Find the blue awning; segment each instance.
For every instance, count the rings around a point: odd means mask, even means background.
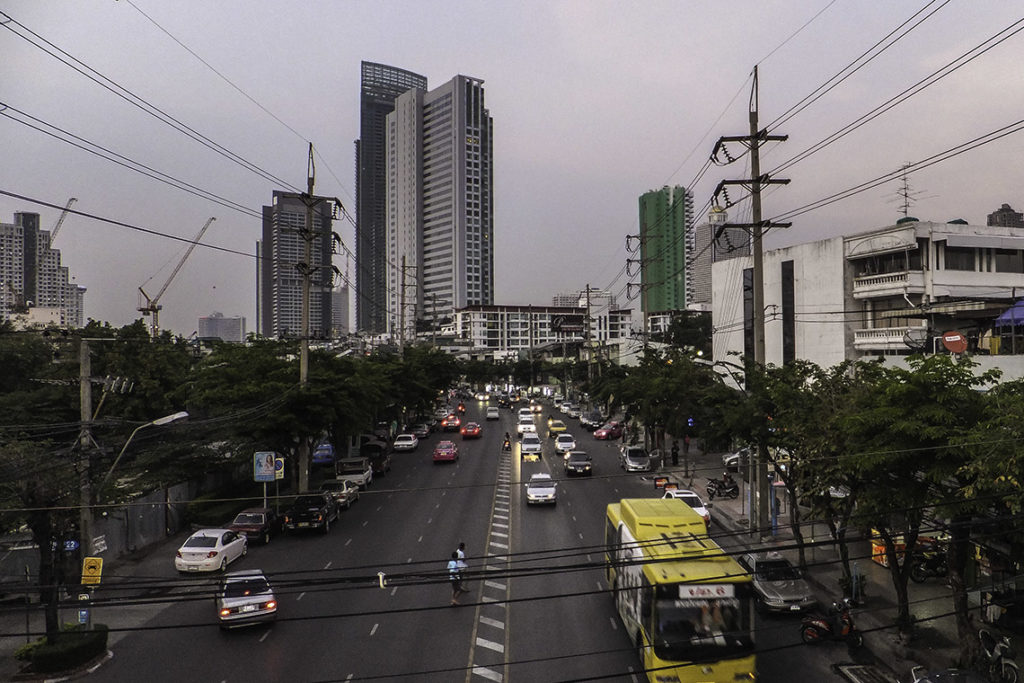
[[[1012,327],[1024,325],[1024,298],[1016,302],[994,320],[994,327]]]

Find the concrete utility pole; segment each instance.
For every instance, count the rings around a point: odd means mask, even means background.
[[[742,185],[751,192],[752,215],[750,224],[722,223],[713,237],[714,241],[725,227],[741,227],[751,230],[753,257],[753,300],[754,360],[757,365],[763,367],[765,360],[765,314],[763,256],[763,230],[773,227],[789,227],[791,223],[771,223],[762,219],[761,186],[768,184],[789,184],[789,179],[774,179],[761,175],[759,159],[759,147],[763,142],[788,140],[786,135],[769,135],[758,127],[758,71],[755,65],[749,110],[749,135],[721,137],[715,147],[712,158],[726,142],[736,142],[746,145],[750,151],[751,178],[742,180],[722,180],[715,192],[716,198],[726,185]],[[756,487],[756,492],[751,529],[752,533],[768,534],[771,527],[769,518],[771,495],[771,483],[768,478],[768,462],[766,445],[759,442],[757,455],[751,465],[753,472],[749,479]]]
[[[403,253],[401,264],[399,301],[399,352],[400,358],[404,358],[405,334],[405,290],[406,284],[405,280],[406,274],[406,257]]]
[[[587,282],[586,289],[586,302],[584,328],[585,345],[587,349],[587,372],[588,386],[593,380],[593,350],[591,340],[591,332],[590,327],[591,313],[590,286]]]
[[[91,432],[92,418],[91,375],[91,360],[88,340],[81,338],[79,353],[80,377],[80,415],[81,425],[79,437],[79,483],[80,489],[79,534],[82,556],[89,556],[92,551],[91,477],[90,450],[94,445]]]

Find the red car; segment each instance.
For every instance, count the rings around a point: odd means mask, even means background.
[[[441,424],[443,431],[460,431],[461,419],[455,414],[450,414],[443,419]]]
[[[605,424],[593,432],[593,434],[595,439],[601,440],[618,439],[622,437],[623,431],[623,427],[621,423],[612,421]]]
[[[433,451],[433,461],[435,464],[441,462],[453,462],[457,461],[459,454],[457,445],[451,441],[440,441]]]
[[[470,422],[462,426],[461,430],[461,434],[464,439],[469,438],[480,438],[482,431],[480,426],[478,423]]]

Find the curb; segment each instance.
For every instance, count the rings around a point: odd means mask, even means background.
[[[67,672],[55,675],[51,674],[18,673],[11,677],[11,681],[30,681],[34,683],[58,683],[84,677],[91,674],[97,670],[114,656],[113,651],[108,649],[105,653],[78,667]]]

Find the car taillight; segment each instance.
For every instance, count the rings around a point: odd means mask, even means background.
[[[181,558],[182,558],[182,554],[180,550],[179,549],[176,553],[176,557]]]
[[[231,610],[228,608],[224,608],[220,610],[220,616],[228,616],[231,614]]]
[[[268,609],[272,609],[276,608],[277,604],[276,601],[271,600],[266,603],[265,602],[264,608]]]
[[[318,514],[317,517],[317,521],[321,521],[323,520],[323,516],[322,514]]]
[[[218,551],[209,551],[207,555],[207,558],[214,558],[218,555]]]

